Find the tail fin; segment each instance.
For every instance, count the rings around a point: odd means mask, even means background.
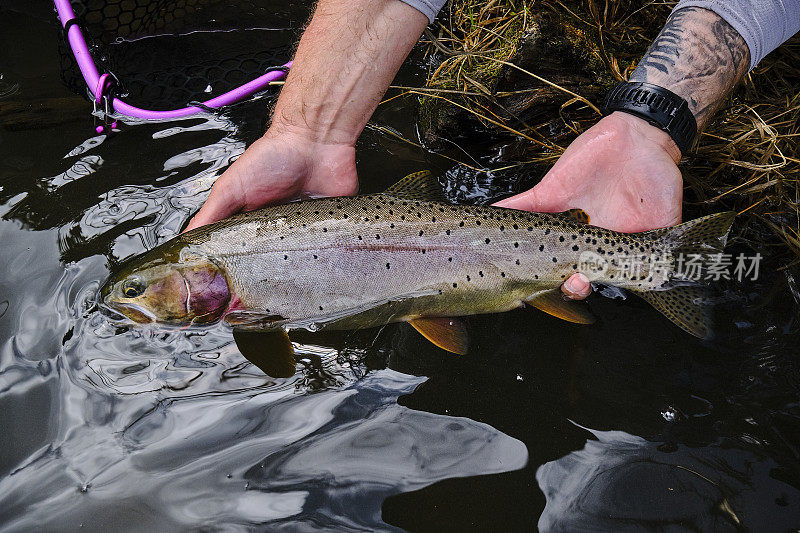
[[[724,212],[689,221],[674,227],[651,231],[652,236],[663,238],[675,258],[694,258],[704,264],[709,264],[713,255],[722,253],[726,244],[729,231],[735,216],[735,212]],[[709,310],[707,304],[707,289],[702,286],[687,284],[680,284],[661,291],[633,291],[648,302],[656,309],[681,328],[695,336],[708,339],[711,335],[711,323]]]
[[[673,255],[677,257],[681,254],[685,256],[694,255],[702,256],[704,262],[712,255],[722,253],[727,242],[728,235],[735,216],[735,212],[729,211],[698,218],[678,225],[674,227],[657,230],[648,233],[655,233],[664,238],[671,249]]]

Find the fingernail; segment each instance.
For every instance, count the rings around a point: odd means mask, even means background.
[[[576,275],[571,277],[565,282],[565,287],[569,292],[573,293],[577,293],[580,289],[580,282],[576,279]]]

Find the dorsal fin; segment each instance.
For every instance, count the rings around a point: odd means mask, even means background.
[[[442,188],[437,179],[432,175],[430,171],[425,170],[410,174],[399,181],[387,189],[384,194],[399,198],[430,201],[446,201]]]
[[[590,218],[588,214],[584,210],[575,208],[577,209],[570,209],[562,212],[552,213],[554,215],[561,216],[568,219],[579,223],[586,224],[590,224]]]

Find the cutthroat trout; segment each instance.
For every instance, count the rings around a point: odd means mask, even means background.
[[[154,323],[178,326],[211,324],[222,319],[238,329],[282,331],[286,329],[356,329],[406,320],[436,345],[453,352],[466,353],[466,335],[456,316],[507,311],[526,303],[561,318],[584,324],[593,320],[579,303],[562,300],[559,286],[573,273],[583,272],[593,281],[632,290],[686,331],[703,338],[709,331],[698,288],[682,278],[676,263],[681,253],[705,257],[722,252],[734,213],[719,213],[669,228],[626,235],[588,225],[582,210],[553,214],[523,212],[504,208],[455,205],[435,200],[439,184],[427,173],[416,173],[381,194],[308,200],[247,212],[183,234],[140,256],[108,280],[101,293],[103,305],[138,323]]]

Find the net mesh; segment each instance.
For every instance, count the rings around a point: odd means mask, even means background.
[[[283,64],[291,57],[291,47],[309,13],[308,7],[292,3],[249,0],[233,3],[216,0],[73,0],[72,5],[99,70],[112,72],[119,80],[122,87],[116,92],[132,105],[158,110],[183,106],[192,101],[212,98],[261,75],[270,67]],[[87,90],[68,45],[62,40],[60,44],[62,78],[69,87],[82,94]]]

